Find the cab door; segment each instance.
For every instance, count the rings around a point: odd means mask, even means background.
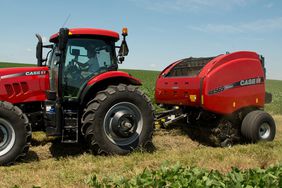
[[[57,96],[58,96],[58,77],[59,67],[59,63],[60,57],[55,54],[54,49],[51,54],[51,56],[49,62],[48,61],[49,72],[50,78],[49,76],[50,84],[50,89],[51,91],[55,91]]]

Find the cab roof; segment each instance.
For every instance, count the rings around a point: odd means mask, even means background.
[[[103,29],[91,28],[73,28],[69,29],[69,34],[70,36],[81,35],[90,35],[101,36],[113,38],[116,41],[120,40],[119,39],[119,34],[116,32],[108,30]],[[49,41],[54,43],[58,41],[58,37],[59,33],[56,33],[51,36]]]

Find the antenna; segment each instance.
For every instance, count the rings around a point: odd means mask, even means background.
[[[65,27],[65,26],[69,20],[69,19],[71,16],[71,14],[69,14],[66,19],[64,23],[61,28]]]

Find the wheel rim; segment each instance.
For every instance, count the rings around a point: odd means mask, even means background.
[[[270,130],[270,125],[268,123],[264,123],[260,126],[259,130],[259,134],[260,138],[265,139],[266,139],[270,136],[271,128]]]
[[[9,152],[14,145],[15,141],[15,133],[13,128],[11,124],[7,121],[1,118],[0,119],[0,156],[2,156]]]
[[[103,127],[104,127],[104,131],[107,137],[112,143],[116,145],[123,146],[129,145],[133,143],[138,139],[140,134],[141,134],[143,124],[143,120],[141,112],[137,106],[129,102],[120,102],[111,107],[108,111],[105,116]]]

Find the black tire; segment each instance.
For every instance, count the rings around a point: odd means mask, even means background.
[[[271,141],[274,139],[276,132],[276,128],[275,123],[273,119],[269,114],[265,112],[260,110],[256,110],[251,112],[247,114],[243,120],[241,128],[241,132],[244,137],[249,141],[253,142],[254,143],[260,141]]]
[[[96,97],[88,103],[82,118],[82,129],[81,131],[89,145],[91,150],[95,154],[107,154],[114,155],[112,154],[124,155],[129,153],[136,148],[141,148],[149,151],[152,146],[153,122],[154,121],[153,108],[149,99],[137,86],[120,84],[117,86],[110,86],[106,89],[97,93]]]
[[[29,149],[31,138],[31,127],[29,123],[28,119],[24,113],[17,107],[8,102],[0,101],[0,165],[9,165],[22,158],[25,157]]]

